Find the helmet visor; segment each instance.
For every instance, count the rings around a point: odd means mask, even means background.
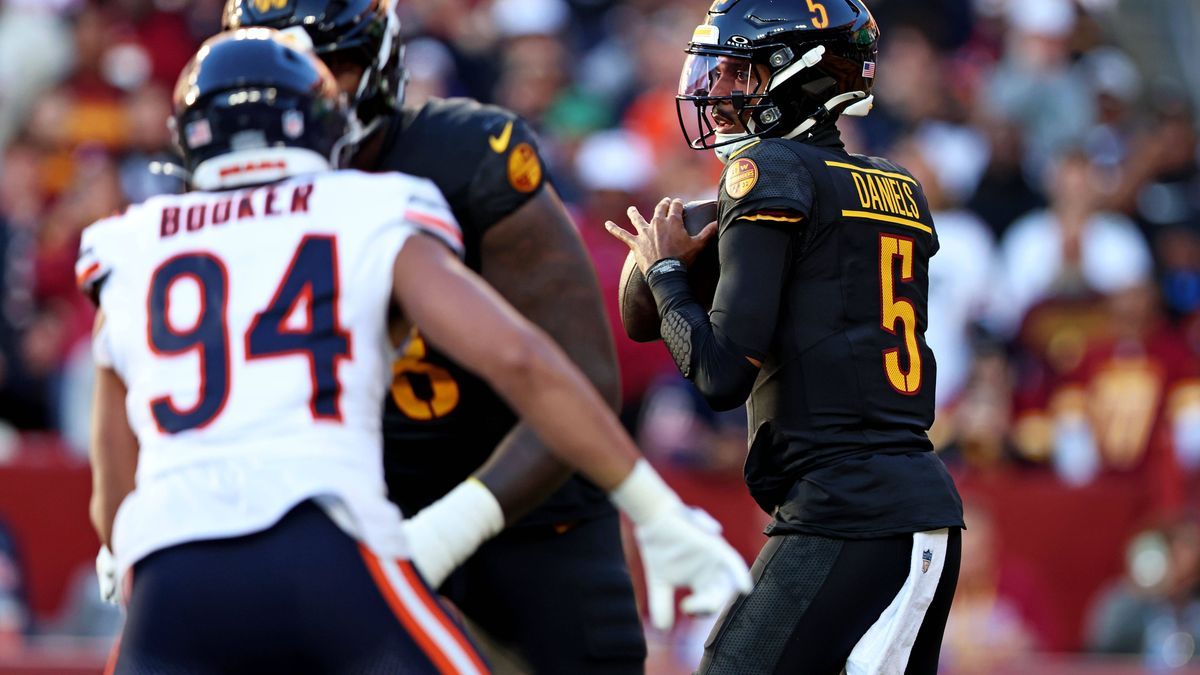
[[[688,55],[681,73],[678,94],[685,97],[730,97],[734,91],[744,95],[757,93],[762,84],[750,59],[724,55],[710,55],[693,53]]]
[[[747,126],[752,113],[765,99],[762,69],[754,67],[750,59],[737,56],[689,53],[682,69],[677,97],[677,106],[681,127],[692,148],[715,147],[717,135],[736,136],[751,133]]]

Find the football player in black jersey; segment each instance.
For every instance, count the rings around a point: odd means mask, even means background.
[[[483,634],[484,647],[500,642],[538,673],[641,673],[647,651],[619,535],[619,519],[602,491],[560,465],[493,391],[415,335],[393,368],[395,377],[384,415],[386,477],[392,499],[410,516],[443,495],[495,454],[514,453],[542,457],[540,473],[506,474],[503,463],[490,461],[480,474],[498,496],[521,493],[532,482],[542,503],[529,499],[507,514],[508,530],[486,544],[439,588]],[[404,80],[401,45],[390,0],[228,0],[224,18],[225,28],[257,25],[308,32],[316,49],[354,100],[362,138],[352,165],[363,170],[394,170],[432,179],[444,194],[463,230],[466,260],[517,309],[555,339],[615,409],[619,391],[615,355],[596,280],[582,242],[545,173],[534,136],[526,123],[507,110],[466,99],[432,100],[420,107],[402,106]],[[497,667],[506,657],[490,650],[489,657]]]
[[[682,229],[680,201],[662,200],[649,223],[631,208],[634,235],[609,222],[610,231],[630,246],[661,311],[661,333],[680,370],[718,410],[747,402],[751,439],[744,474],[751,493],[773,520],[766,529],[769,540],[754,566],[755,591],[730,605],[706,644],[702,673],[935,673],[942,634],[956,584],[961,550],[962,507],[955,485],[925,435],[934,418],[935,359],[925,342],[928,259],[938,250],[937,233],[920,185],[907,171],[884,159],[847,154],[835,123],[840,115],[861,115],[870,110],[879,30],[862,0],[717,0],[693,35],[677,99],[680,121],[691,148],[714,148],[725,166],[719,193],[716,232],[721,272],[711,312],[704,311],[688,285],[687,266],[712,232],[692,238]]]

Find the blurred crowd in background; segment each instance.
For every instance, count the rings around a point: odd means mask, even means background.
[[[1136,654],[1165,669],[1200,657],[1200,353],[1200,4],[1190,0],[875,0],[870,3],[882,30],[875,109],[869,117],[840,122],[850,151],[888,156],[912,171],[925,186],[942,248],[931,264],[928,340],[936,354],[938,419],[932,435],[946,462],[963,478],[1018,472],[1050,475],[1067,492],[1100,480],[1121,481],[1142,496],[1126,576],[1096,590],[1081,637],[1063,642],[1047,635],[1046,614],[1018,565],[1001,565],[1004,543],[990,526],[999,504],[969,504],[962,580],[947,638],[948,662],[967,670],[981,640],[996,655],[1071,645],[1100,652]],[[86,444],[92,308],[74,288],[73,264],[82,227],[131,203],[184,186],[148,168],[172,158],[167,127],[173,81],[199,42],[219,29],[222,0],[0,0],[0,458],[15,453],[29,434],[56,433],[82,456]],[[592,255],[612,320],[622,369],[625,419],[655,462],[702,474],[739,475],[746,442],[742,413],[713,414],[678,375],[665,348],[628,342],[616,317],[616,288],[626,249],[602,231],[631,204],[647,207],[663,196],[712,200],[721,168],[714,155],[688,150],[677,125],[674,97],[686,42],[708,6],[706,0],[400,0],[399,9],[407,39],[408,103],[434,96],[468,96],[510,108],[534,125],[555,186],[569,205]],[[0,643],[37,628],[22,604],[19,551],[0,527]]]

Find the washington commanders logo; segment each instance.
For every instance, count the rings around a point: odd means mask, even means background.
[[[736,199],[743,197],[755,186],[759,177],[759,171],[755,162],[747,157],[736,160],[728,166],[725,177],[725,188],[729,197]]]
[[[253,0],[252,4],[258,13],[264,13],[273,10],[280,10],[286,8],[291,0]]]
[[[540,186],[542,178],[542,169],[540,161],[534,148],[528,143],[519,143],[512,151],[508,158],[507,167],[508,179],[512,188],[521,193],[531,193]]]

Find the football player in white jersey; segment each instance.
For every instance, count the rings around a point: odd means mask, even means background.
[[[93,413],[93,523],[113,553],[129,614],[115,662],[116,672],[485,672],[487,666],[429,590],[505,523],[505,500],[473,477],[407,522],[386,498],[381,463],[381,411],[396,340],[406,326],[419,326],[425,338],[486,379],[562,457],[603,488],[634,523],[654,603],[670,603],[675,586],[693,589],[683,608],[709,611],[749,585],[748,570],[705,514],[685,506],[646,464],[607,407],[562,352],[460,262],[461,233],[440,193],[429,181],[405,175],[331,171],[349,135],[344,103],[327,68],[274,30],[255,28],[223,34],[206,42],[178,80],[173,120],[194,193],[157,197],[85,230],[77,270],[80,286],[100,307],[94,339],[97,376]]]

